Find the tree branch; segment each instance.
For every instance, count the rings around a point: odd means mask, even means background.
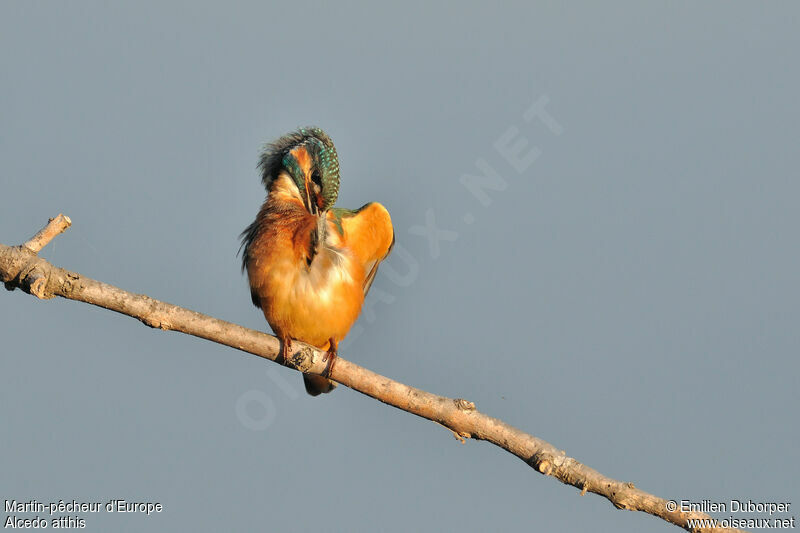
[[[60,213],[57,217],[49,220],[49,223],[23,245],[36,254],[49,243],[54,238],[63,232],[71,226],[71,219]]]
[[[570,457],[549,443],[526,433],[502,421],[479,412],[470,401],[439,396],[399,383],[339,357],[330,378],[354,390],[397,408],[435,422],[450,430],[460,441],[467,438],[488,441],[520,458],[537,471],[581,490],[581,495],[591,492],[607,498],[616,508],[645,512],[692,532],[719,531],[736,532],[741,530],[718,528],[689,528],[689,520],[712,519],[708,514],[673,509],[668,501],[638,489],[631,483],[612,479]],[[57,267],[36,255],[51,240],[70,226],[70,218],[60,214],[22,246],[11,247],[0,244],[0,278],[9,290],[19,288],[42,299],[58,296],[95,305],[136,318],[150,327],[181,332],[199,337],[274,361],[278,358],[280,343],[276,337],[138,294],[131,293],[118,288]],[[285,365],[310,374],[321,374],[325,371],[324,352],[296,340],[292,345],[292,352]]]

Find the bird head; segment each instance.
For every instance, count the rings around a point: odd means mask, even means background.
[[[307,127],[285,135],[267,147],[261,157],[260,164],[264,185],[270,190],[271,185],[284,171],[297,188],[304,205],[310,214],[322,217],[326,211],[335,205],[338,195],[340,178],[337,152],[330,137],[318,127]]]

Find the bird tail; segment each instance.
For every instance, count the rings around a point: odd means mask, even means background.
[[[322,393],[330,393],[338,384],[319,375],[303,374],[304,385],[308,394],[312,396],[317,396]]]

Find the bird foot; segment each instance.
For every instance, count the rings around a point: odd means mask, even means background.
[[[282,358],[282,362],[286,367],[290,358],[291,352],[291,347],[292,343],[291,338],[288,337],[281,339],[281,348],[280,353]]]
[[[324,377],[329,378],[333,370],[334,365],[338,357],[338,348],[336,340],[333,338],[329,338],[329,347],[328,349],[323,357],[323,362],[329,362],[323,374]]]

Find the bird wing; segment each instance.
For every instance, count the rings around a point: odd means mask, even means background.
[[[379,264],[388,256],[394,244],[395,238],[390,216],[384,206],[376,202],[367,204],[356,210],[351,210],[340,208],[335,208],[329,211],[329,216],[337,228],[343,244],[357,256],[363,265],[366,274],[363,286],[364,294],[368,293],[378,269]]]

